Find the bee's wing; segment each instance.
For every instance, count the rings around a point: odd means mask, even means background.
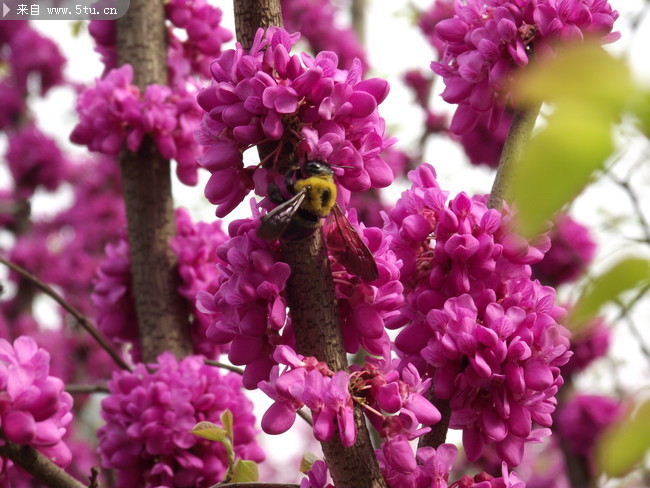
[[[269,241],[279,239],[282,235],[291,221],[293,216],[300,207],[307,193],[307,189],[304,188],[286,202],[279,205],[269,212],[261,217],[261,222],[256,234],[261,238]]]
[[[372,254],[360,236],[346,217],[340,207],[336,203],[328,216],[328,221],[326,225],[327,244],[328,248],[338,259],[350,273],[361,277],[364,281],[369,282],[375,281],[378,277],[378,271],[376,263]]]

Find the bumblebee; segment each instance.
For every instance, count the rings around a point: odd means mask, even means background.
[[[378,274],[377,266],[372,254],[336,202],[337,192],[332,169],[326,164],[318,161],[311,161],[306,163],[300,176],[297,170],[288,173],[285,183],[288,191],[294,195],[285,200],[277,185],[269,185],[269,196],[278,206],[263,216],[257,232],[258,236],[266,240],[285,239],[292,240],[305,238],[315,232],[323,218],[326,218],[324,229],[328,248],[350,273],[359,276],[366,282],[377,280]]]

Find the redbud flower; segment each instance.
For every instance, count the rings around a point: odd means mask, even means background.
[[[577,395],[559,409],[556,415],[557,431],[572,452],[577,455],[591,459],[597,440],[606,428],[621,418],[624,410],[620,401],[614,398],[597,395]]]
[[[278,156],[283,150],[295,153],[299,162],[316,159],[329,163],[334,169],[337,181],[344,189],[361,191],[373,187],[387,186],[392,180],[392,173],[379,154],[393,142],[384,139],[384,121],[378,115],[377,106],[388,94],[388,83],[379,79],[361,80],[360,64],[356,63],[347,71],[338,69],[338,57],[332,52],[322,51],[314,58],[306,54],[297,55],[289,53],[298,36],[289,34],[282,29],[271,27],[265,32],[259,29],[249,52],[238,44],[236,49],[223,52],[211,66],[213,84],[199,92],[198,101],[206,113],[196,136],[198,142],[209,147],[199,163],[213,174],[206,187],[206,197],[217,206],[217,215],[223,217],[240,203],[256,182],[256,191],[261,194],[266,193],[266,185],[290,169],[277,167]],[[242,154],[250,146],[273,142],[271,153],[263,164],[244,168]]]
[[[10,172],[14,180],[15,190],[19,198],[29,198],[37,188],[42,187],[53,192],[66,177],[68,164],[54,140],[42,133],[34,124],[30,123],[13,133],[9,133],[8,148],[6,158]]]
[[[302,479],[300,484],[300,488],[334,488],[334,485],[328,482],[328,468],[326,463],[321,460],[316,460],[313,464],[311,469],[305,473],[307,477]]]
[[[252,404],[241,392],[241,376],[234,374],[222,375],[217,368],[205,365],[202,357],[192,355],[178,362],[171,353],[164,353],[158,357],[158,364],[137,365],[133,372],[117,372],[108,384],[111,394],[102,401],[102,416],[107,423],[98,430],[99,451],[103,461],[103,467],[117,470],[117,488],[152,488],[157,486],[206,488],[222,480],[228,466],[226,452],[220,443],[205,440],[189,432],[197,422],[208,421],[219,424],[221,415],[227,408],[234,416],[234,450],[238,458],[262,462],[264,454],[256,443]]]
[[[293,342],[292,333],[286,338],[280,334],[287,321],[284,290],[290,271],[288,264],[278,261],[279,247],[256,236],[257,220],[247,219],[233,222],[229,228],[230,239],[218,248],[217,252],[220,262],[219,289],[214,293],[202,291],[197,296],[199,310],[212,316],[212,322],[206,332],[207,339],[218,344],[230,344],[228,356],[232,364],[245,365],[244,387],[254,389],[260,381],[268,379],[271,368],[276,363],[273,359],[274,347],[287,341]]]
[[[60,379],[49,375],[50,354],[39,347],[31,337],[21,336],[14,341],[13,345],[4,339],[0,339],[0,432],[7,440],[17,444],[32,446],[62,468],[71,462],[71,452],[62,440],[66,427],[72,419],[72,397],[63,390],[64,384]],[[4,468],[3,463],[0,458],[0,468]]]
[[[596,251],[596,245],[588,229],[564,213],[557,217],[554,225],[549,234],[551,241],[551,248],[540,262],[535,264],[532,268],[535,277],[545,284],[556,287],[561,284],[572,282],[584,273],[586,269],[593,259]]]
[[[450,126],[451,132],[460,135],[473,129],[482,116],[488,117],[488,128],[493,131],[497,126],[509,97],[508,86],[514,70],[527,64],[533,52],[537,56],[552,56],[557,49],[557,45],[572,40],[582,40],[586,35],[598,36],[605,42],[612,42],[621,35],[611,32],[618,14],[605,0],[575,0],[558,2],[554,0],[474,0],[467,2],[454,2],[454,17],[440,21],[435,27],[435,34],[446,43],[440,62],[433,62],[431,68],[444,79],[446,87],[442,95],[445,102],[459,104]]]
[[[391,321],[390,326],[395,328],[407,324],[395,341],[400,356],[423,371],[434,367],[433,381],[436,397],[450,400],[452,415],[450,426],[464,430],[463,443],[469,460],[474,460],[480,455],[484,444],[495,444],[498,454],[512,465],[520,463],[524,443],[535,441],[547,431],[532,431],[532,421],[547,428],[552,424],[551,414],[555,407],[555,394],[563,382],[559,368],[569,359],[567,332],[556,322],[563,316],[563,309],[554,305],[555,291],[530,280],[530,264],[540,260],[549,243],[541,241],[533,245],[508,231],[509,214],[487,209],[484,197],[470,198],[462,193],[448,203],[437,183],[432,168],[423,165],[409,175],[413,183],[391,212],[386,230],[394,236],[392,246],[397,256],[403,260],[402,280],[411,291],[400,316]]]
[[[596,317],[572,335],[570,349],[573,354],[566,365],[562,366],[562,374],[565,378],[584,370],[594,361],[599,358],[604,357],[608,351],[611,339],[611,330],[602,317]]]

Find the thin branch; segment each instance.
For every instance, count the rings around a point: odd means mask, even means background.
[[[240,368],[228,364],[213,360],[205,359],[204,363],[211,366],[217,367],[242,375],[244,374],[244,370]],[[313,426],[313,421],[310,415],[301,409],[297,411],[297,415],[300,417],[311,426]]]
[[[204,362],[205,364],[223,369],[242,375],[244,374],[244,370],[241,368],[224,363],[214,360],[205,359]]]
[[[222,483],[215,485],[210,488],[299,488],[300,485],[296,484],[282,483],[274,483],[252,482],[246,483]]]
[[[112,347],[104,337],[86,317],[78,310],[64,299],[49,286],[23,268],[1,257],[0,262],[19,274],[30,282],[47,295],[53,299],[63,308],[74,317],[77,321],[99,344],[113,359],[118,366],[127,371],[132,370]]]
[[[65,386],[65,391],[71,394],[81,394],[104,393],[108,393],[110,392],[107,386],[102,384],[92,385],[69,384]]]
[[[513,196],[512,179],[517,170],[517,166],[520,162],[524,147],[528,142],[532,133],[541,105],[537,106],[518,110],[514,112],[510,129],[504,146],[495,178],[488,202],[488,208],[501,208],[503,201],[511,202]]]
[[[632,188],[628,180],[622,180],[611,174],[609,174],[610,179],[622,189],[627,195],[632,205],[634,212],[637,216],[638,222],[644,234],[644,238],[640,242],[650,245],[650,223],[646,218],[637,195]]]
[[[3,445],[0,445],[0,456],[12,460],[15,464],[31,474],[35,478],[42,483],[50,488],[86,488],[86,486],[78,481],[31,446],[25,445],[18,445],[2,438]]]

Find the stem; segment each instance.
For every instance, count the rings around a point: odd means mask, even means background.
[[[23,268],[15,264],[0,257],[0,262],[21,275],[24,278],[54,300],[77,320],[80,325],[89,333],[112,358],[119,367],[128,371],[132,370],[125,362],[119,354],[115,351],[104,337],[83,314],[54,291],[53,289]]]
[[[441,412],[441,420],[436,424],[431,426],[431,431],[421,437],[418,444],[418,447],[430,446],[436,449],[445,442],[449,426],[451,411],[449,400],[437,398],[433,392],[433,388],[432,386],[428,393],[428,400]]]
[[[281,242],[284,259],[291,268],[291,274],[287,283],[287,295],[298,353],[308,356],[315,356],[318,360],[326,362],[329,368],[334,371],[346,370],[348,366],[339,323],[339,312],[322,233],[320,229],[312,235],[302,240]],[[337,434],[330,441],[320,443],[334,483],[338,488],[382,488],[386,486],[377,462],[361,408],[355,404],[354,413],[357,435],[354,445],[350,447],[343,447]]]
[[[488,208],[501,208],[503,201],[512,202],[513,194],[512,179],[516,172],[516,165],[520,162],[523,151],[523,149],[529,140],[539,112],[541,105],[519,110],[514,112],[510,129],[506,140],[504,146],[490,196],[487,204]]]
[[[366,4],[366,0],[352,0],[351,5],[351,10],[352,26],[360,43],[360,44],[364,44],[366,35],[365,14]]]
[[[3,445],[0,445],[0,456],[10,459],[18,466],[28,472],[39,481],[50,488],[87,488],[85,486],[32,447],[27,445],[18,445],[2,438]]]
[[[85,385],[73,384],[69,384],[65,386],[65,391],[73,395],[76,394],[82,394],[105,393],[110,393],[110,391],[106,385]]]
[[[127,215],[132,281],[144,363],[155,362],[157,355],[169,349],[179,358],[192,353],[183,301],[177,290],[179,279],[176,269],[176,258],[169,246],[169,241],[176,234],[171,187],[170,162],[161,156],[153,140],[146,136],[138,152],[122,151],[120,162]],[[163,2],[159,0],[140,0],[131,4],[128,14],[118,21],[117,32],[118,55],[120,64],[130,64],[134,70],[134,82],[143,92],[149,84],[167,85],[166,33]]]
[[[299,488],[300,485],[296,484],[280,483],[273,483],[251,482],[245,482],[241,483],[220,483],[210,488]]]

